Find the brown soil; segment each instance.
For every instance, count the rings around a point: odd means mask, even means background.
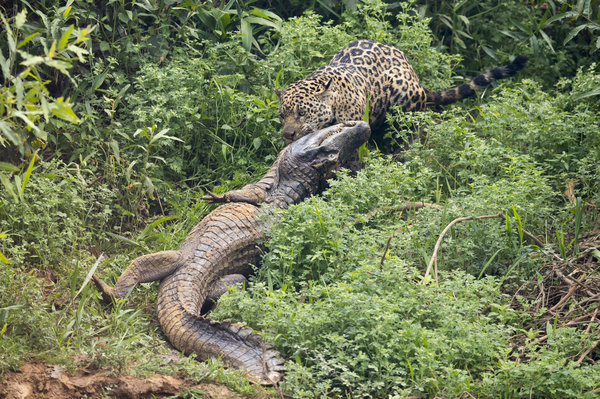
[[[202,392],[202,397],[219,399],[234,398],[242,398],[243,396],[233,392],[226,387],[214,384],[195,384],[173,376],[165,375],[155,375],[143,378],[138,378],[130,376],[113,376],[102,370],[67,373],[59,366],[34,363],[28,363],[15,372],[5,374],[0,385],[0,398],[11,399],[39,398],[50,399],[81,398],[105,398],[109,397],[133,399],[142,398],[163,398],[170,397],[188,389],[194,389]]]

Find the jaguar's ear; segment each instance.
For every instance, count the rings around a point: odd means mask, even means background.
[[[282,90],[280,89],[275,88],[273,89],[275,93],[279,99],[280,100],[281,100],[283,95],[285,91],[286,90]]]
[[[328,95],[333,94],[333,90],[332,86],[333,78],[329,78],[323,85],[320,89],[320,91],[316,93],[315,94],[316,97],[321,98],[327,97]]]

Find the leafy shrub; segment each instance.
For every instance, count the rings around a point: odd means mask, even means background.
[[[213,317],[241,320],[264,332],[289,361],[284,388],[298,398],[326,395],[361,397],[381,397],[415,395],[455,397],[466,391],[493,397],[505,394],[515,398],[525,394],[524,390],[513,391],[516,375],[511,373],[490,374],[499,362],[509,369],[521,369],[520,364],[510,357],[510,337],[523,327],[530,315],[511,309],[500,289],[510,267],[519,259],[521,274],[527,277],[535,274],[540,261],[529,257],[532,248],[520,244],[516,230],[509,236],[504,220],[472,221],[456,227],[444,243],[444,253],[440,263],[443,272],[440,285],[418,285],[439,231],[454,217],[494,212],[512,204],[518,208],[524,225],[540,225],[551,217],[550,208],[542,206],[551,192],[539,174],[530,175],[532,165],[520,163],[505,176],[479,181],[476,177],[470,189],[452,191],[443,209],[431,207],[416,211],[408,209],[399,214],[394,211],[407,200],[436,197],[429,168],[410,170],[414,166],[375,158],[354,179],[342,173],[322,197],[310,199],[277,213],[276,227],[270,230],[266,254],[257,278],[246,291],[233,290],[221,299]],[[540,377],[539,396],[558,397],[576,397],[594,388],[594,366],[573,367],[573,375],[565,375],[564,386],[549,373]],[[556,333],[568,340],[544,349],[534,340],[526,348],[532,352],[549,351],[553,354],[540,362],[531,362],[529,370],[560,367],[565,356],[571,356],[586,337],[566,328]],[[492,263],[485,271],[503,278],[476,279],[487,263]]]
[[[47,77],[60,73],[71,79],[68,71],[73,60],[83,61],[88,52],[81,44],[89,39],[89,35],[93,28],[75,29],[74,25],[67,26],[70,7],[61,7],[52,18],[38,11],[44,22],[40,26],[27,24],[27,13],[25,9],[16,14],[10,23],[4,14],[0,13],[4,33],[0,37],[0,44],[9,51],[4,56],[4,49],[0,54],[0,65],[3,78],[0,88],[0,143],[2,147],[15,148],[23,155],[33,153],[33,149],[45,146],[48,134],[43,127],[54,116],[76,124],[79,120],[73,110],[69,99],[62,96],[55,98],[47,87],[51,81]]]
[[[0,230],[8,234],[0,243],[1,250],[13,264],[39,264],[56,267],[63,264],[64,259],[86,245],[91,245],[93,238],[97,240],[104,229],[111,229],[110,223],[117,214],[109,205],[115,198],[115,194],[102,185],[87,187],[75,168],[70,168],[55,159],[49,163],[42,162],[40,167],[31,169],[28,179],[22,179],[17,174],[11,182],[5,175],[2,179],[5,189],[0,194]]]
[[[589,103],[574,103],[572,93],[554,99],[528,80],[518,89],[502,89],[471,114],[456,106],[440,115],[429,111],[415,115],[399,113],[391,114],[389,135],[405,142],[404,163],[373,156],[355,177],[342,172],[320,198],[312,198],[277,213],[277,222],[269,232],[263,264],[248,291],[233,290],[221,299],[214,316],[241,320],[265,332],[289,360],[284,387],[297,398],[327,395],[361,397],[400,397],[410,395],[455,397],[466,391],[484,397],[591,397],[598,384],[592,378],[598,366],[573,364],[563,369],[564,360],[592,344],[589,335],[568,327],[556,327],[547,346],[532,339],[521,345],[527,361],[512,356],[510,337],[525,326],[531,315],[511,308],[501,290],[508,281],[534,278],[545,261],[521,235],[523,227],[539,236],[553,237],[553,231],[574,217],[559,194],[564,183],[582,165],[591,165],[597,155],[590,144],[579,148],[575,143],[596,143],[596,117]],[[441,284],[418,285],[441,230],[457,217],[500,213],[508,218],[466,222],[456,225],[445,238],[439,258]],[[574,167],[565,171],[551,159],[559,152],[578,154]],[[402,208],[406,200],[436,202],[444,207]],[[423,138],[409,139],[418,130],[424,131]],[[578,87],[585,87],[589,78],[580,77]],[[591,211],[588,222],[595,221]]]
[[[434,288],[415,284],[420,274],[399,260],[389,260],[381,270],[374,258],[371,262],[363,257],[363,261],[368,263],[329,285],[312,284],[298,291],[290,287],[270,291],[264,283],[254,283],[249,292],[233,291],[221,299],[216,315],[241,319],[264,331],[288,359],[288,372],[283,387],[296,397],[311,397],[325,395],[361,397],[399,397],[422,394],[434,396],[455,397],[466,391],[495,397],[512,393],[511,397],[521,397],[515,387],[528,387],[532,385],[516,384],[518,376],[509,372],[508,368],[531,371],[558,368],[573,347],[558,345],[540,352],[550,355],[540,362],[533,361],[526,367],[508,357],[508,339],[527,317],[508,308],[493,279],[479,280],[461,273],[444,274],[440,286]],[[565,371],[563,380],[550,373],[536,374],[537,390],[542,397],[576,397],[596,386],[592,378],[594,366],[572,367],[572,377]],[[573,337],[572,346],[582,340],[574,331],[565,328],[559,333]],[[499,361],[507,371],[495,375],[489,372]],[[532,343],[528,349],[536,353],[541,347]]]
[[[389,10],[386,4],[378,0],[365,0],[357,3],[357,10],[343,13],[341,23],[336,25],[330,21],[324,22],[321,17],[309,12],[300,17],[291,18],[283,23],[277,44],[272,48],[268,48],[269,54],[264,60],[277,74],[277,83],[281,88],[293,81],[303,78],[317,68],[328,63],[331,58],[344,46],[357,39],[372,39],[394,45],[403,50],[425,84],[432,88],[449,87],[451,80],[452,63],[458,61],[460,57],[447,55],[430,46],[433,38],[427,25],[428,21],[412,13],[409,6],[399,8],[393,12]]]
[[[123,99],[126,104],[125,113],[131,119],[120,121],[125,127],[140,129],[155,124],[161,129],[168,127],[169,133],[178,140],[163,141],[153,158],[159,161],[162,170],[162,174],[154,174],[158,179],[176,180],[183,175],[190,179],[197,179],[204,182],[214,180],[217,174],[232,174],[233,170],[248,167],[254,162],[270,154],[276,135],[276,108],[266,102],[260,97],[240,90],[244,80],[242,68],[227,71],[222,54],[234,57],[240,47],[223,45],[207,48],[204,57],[191,59],[183,52],[177,53],[173,59],[161,67],[150,64],[144,65],[136,77],[133,88]],[[135,140],[130,135],[120,146],[124,157],[126,149],[136,152]]]

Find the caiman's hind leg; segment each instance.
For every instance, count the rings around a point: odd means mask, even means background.
[[[150,282],[163,279],[174,272],[183,262],[181,252],[172,250],[144,255],[134,259],[118,279],[113,288],[109,286],[97,276],[93,274],[93,280],[96,285],[103,293],[105,299],[125,297],[135,284],[140,283]]]

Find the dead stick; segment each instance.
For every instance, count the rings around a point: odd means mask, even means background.
[[[500,213],[492,215],[484,215],[476,217],[460,217],[455,219],[446,226],[440,235],[434,247],[434,250],[422,281],[423,285],[425,280],[429,275],[432,267],[435,263],[435,280],[438,284],[437,265],[437,255],[442,242],[444,237],[451,227],[456,224],[460,222],[471,220],[476,220],[492,218],[504,218],[504,214],[500,212]]]
[[[565,283],[569,286],[572,286],[574,282],[579,285],[588,295],[593,295],[582,283],[575,279],[564,275],[561,270],[556,267],[552,266],[553,272]],[[545,246],[537,237],[526,230],[522,230],[524,234],[535,242],[540,248],[544,248]],[[566,264],[570,264],[563,259],[553,251],[549,252],[552,257],[561,263]],[[502,214],[502,219],[506,220],[506,216]]]
[[[564,296],[560,299],[558,303],[553,306],[549,311],[553,311],[564,305],[568,299],[572,296],[575,291],[580,286],[576,285],[572,285]],[[578,280],[579,284],[580,283],[585,279],[586,275],[584,273]]]
[[[592,350],[593,350],[600,344],[600,340],[597,340],[593,342],[592,346],[585,351],[576,362],[577,364],[581,364],[582,362]]]
[[[383,253],[380,264],[380,271],[382,271],[386,255],[389,249],[390,243],[393,237],[393,234],[392,234],[387,241],[384,252]]]
[[[593,315],[592,316],[589,323],[587,329],[586,327],[585,334],[587,335],[589,333],[589,329],[590,330],[594,320],[595,319],[598,312],[599,308],[596,308]]]

